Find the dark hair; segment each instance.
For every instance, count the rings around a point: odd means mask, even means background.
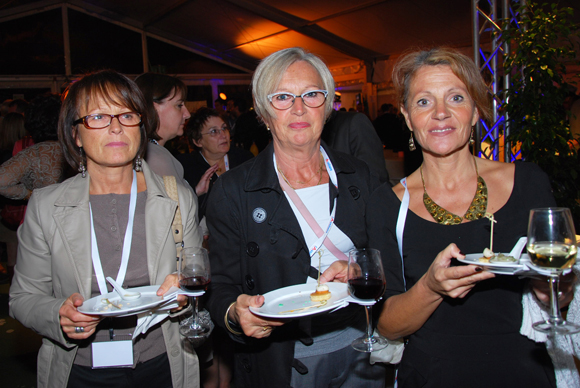
[[[19,113],[24,114],[29,103],[23,99],[15,99],[9,103],[9,108],[15,108],[15,112]]]
[[[157,133],[160,124],[160,120],[154,105],[154,103],[161,103],[166,97],[170,99],[180,93],[183,99],[187,99],[187,86],[178,78],[167,75],[149,72],[139,76],[134,80],[144,95],[150,119],[150,127],[146,137],[152,139],[159,140],[161,139]]]
[[[0,123],[0,150],[8,150],[12,152],[15,143],[20,139],[26,134],[24,123],[24,117],[21,113],[12,112],[4,116]]]
[[[419,69],[425,66],[433,66],[444,65],[449,66],[454,75],[464,83],[470,96],[473,100],[478,110],[479,116],[485,119],[491,119],[491,112],[489,100],[489,92],[481,75],[477,67],[471,59],[465,55],[454,49],[445,47],[437,47],[429,50],[417,50],[408,52],[402,55],[397,61],[393,69],[392,78],[399,105],[401,107],[407,108],[407,102],[410,85],[412,80]]]
[[[214,109],[206,107],[201,107],[191,116],[188,122],[186,127],[186,131],[187,135],[195,149],[200,150],[200,148],[193,141],[199,141],[203,138],[201,132],[204,126],[211,117],[217,117],[222,118],[218,111]]]
[[[68,163],[76,170],[81,162],[86,163],[86,157],[76,144],[76,128],[72,123],[80,117],[80,109],[88,110],[89,102],[101,98],[108,104],[125,107],[141,115],[142,121],[140,128],[141,140],[136,156],[144,156],[147,144],[146,134],[148,129],[149,121],[145,100],[140,90],[134,82],[125,76],[113,70],[104,70],[88,74],[70,85],[63,95],[63,102],[58,125],[58,136],[62,146],[64,155]]]
[[[59,95],[47,93],[34,98],[28,106],[25,115],[25,125],[26,129],[33,139],[35,143],[52,140],[58,140],[58,123],[61,106],[61,99]]]

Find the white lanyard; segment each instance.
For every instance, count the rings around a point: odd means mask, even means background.
[[[347,259],[345,254],[337,248],[334,245],[327,237],[334,222],[336,210],[337,198],[335,197],[330,218],[329,223],[325,231],[321,229],[299,197],[291,187],[286,183],[277,170],[277,167],[275,154],[273,154],[273,162],[281,185],[291,200],[302,215],[313,231],[318,238],[309,249],[310,258],[315,255],[325,242],[328,249],[334,254],[336,258],[344,260]],[[330,180],[335,186],[338,189],[337,175],[327,154],[324,149],[320,145],[320,151],[322,154],[326,165]]]
[[[229,171],[229,159],[227,153],[226,155],[225,153],[224,158],[225,171]],[[205,157],[201,151],[200,150],[200,154],[204,160],[205,160],[207,164],[211,166],[210,164]]]
[[[136,172],[133,170],[133,179],[131,189],[129,209],[129,216],[123,244],[122,256],[121,263],[116,280],[117,283],[122,285],[126,274],[131,247],[133,232],[134,218],[136,209],[137,193],[137,181]],[[109,293],[107,287],[98,249],[91,206],[89,201],[89,206],[91,226],[91,241],[92,261],[100,292],[103,294]]]
[[[405,188],[405,190],[402,201],[400,207],[396,227],[396,233],[399,251],[401,259],[402,277],[404,285],[405,290],[407,290],[406,286],[406,282],[404,272],[405,267],[403,257],[403,236],[405,225],[407,215],[410,201],[410,195],[408,190],[406,181],[406,177],[402,179],[401,178],[400,182]]]

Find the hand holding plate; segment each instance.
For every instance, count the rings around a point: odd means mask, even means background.
[[[453,298],[464,298],[474,286],[480,281],[495,277],[493,273],[482,271],[481,267],[474,265],[450,267],[451,259],[463,257],[458,248],[455,244],[451,244],[441,251],[437,256],[422,279],[426,287],[433,292],[443,296],[449,296]]]
[[[59,310],[60,323],[63,331],[69,338],[79,340],[85,339],[92,335],[101,318],[89,315],[86,315],[77,311],[77,308],[83,304],[84,298],[78,293],[74,293],[67,299],[65,301]]]
[[[245,335],[254,338],[264,338],[270,336],[270,335],[275,327],[282,326],[284,322],[255,315],[250,311],[250,307],[257,308],[261,307],[264,303],[264,296],[260,295],[250,296],[252,295],[243,294],[238,296],[236,303],[229,309],[229,316],[230,320],[237,323],[242,329]]]

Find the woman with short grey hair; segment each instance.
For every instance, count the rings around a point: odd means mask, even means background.
[[[310,294],[316,290],[319,273],[321,282],[342,281],[331,274],[352,248],[366,246],[367,240],[364,224],[366,200],[379,182],[371,176],[366,164],[348,155],[333,151],[320,142],[323,126],[331,111],[334,94],[334,82],[328,69],[319,58],[298,47],[277,52],[264,59],[257,68],[252,83],[256,111],[272,132],[273,142],[255,158],[221,176],[212,189],[206,213],[210,235],[210,256],[212,263],[212,282],[208,304],[212,316],[240,345],[236,347],[234,381],[235,387],[384,387],[385,370],[381,364],[369,365],[369,353],[359,353],[350,346],[351,341],[362,335],[366,322],[361,306],[351,306],[330,314],[298,316],[294,319],[274,319],[255,314],[249,309],[263,306],[264,294],[286,286],[298,286]]]

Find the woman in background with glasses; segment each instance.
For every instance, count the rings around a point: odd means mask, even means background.
[[[214,183],[220,175],[252,158],[252,154],[248,151],[231,146],[230,141],[230,132],[227,125],[216,110],[210,108],[202,107],[195,112],[188,122],[186,129],[186,134],[196,150],[190,154],[181,154],[176,156],[183,166],[184,170],[184,177],[195,190],[198,197],[199,207],[199,218],[201,221],[205,213],[206,199]]]
[[[338,260],[345,260],[347,252],[356,247],[365,247],[367,243],[365,228],[365,205],[370,194],[379,182],[373,179],[366,164],[348,155],[332,150],[320,142],[325,121],[331,112],[334,98],[334,82],[328,67],[317,57],[299,48],[290,48],[275,53],[264,59],[256,69],[252,82],[254,105],[257,113],[272,132],[273,142],[253,159],[218,179],[209,198],[206,214],[210,235],[209,243],[212,266],[212,281],[208,299],[208,308],[217,325],[222,325],[239,344],[234,355],[234,384],[236,388],[253,387],[384,387],[385,369],[380,364],[370,365],[368,353],[359,353],[350,346],[351,341],[362,336],[366,321],[360,306],[350,306],[332,313],[289,320],[271,319],[252,314],[249,307],[260,307],[264,302],[263,294],[285,286],[302,285],[312,293],[317,289],[318,270],[323,272]],[[327,272],[320,277],[322,282],[335,280]]]

